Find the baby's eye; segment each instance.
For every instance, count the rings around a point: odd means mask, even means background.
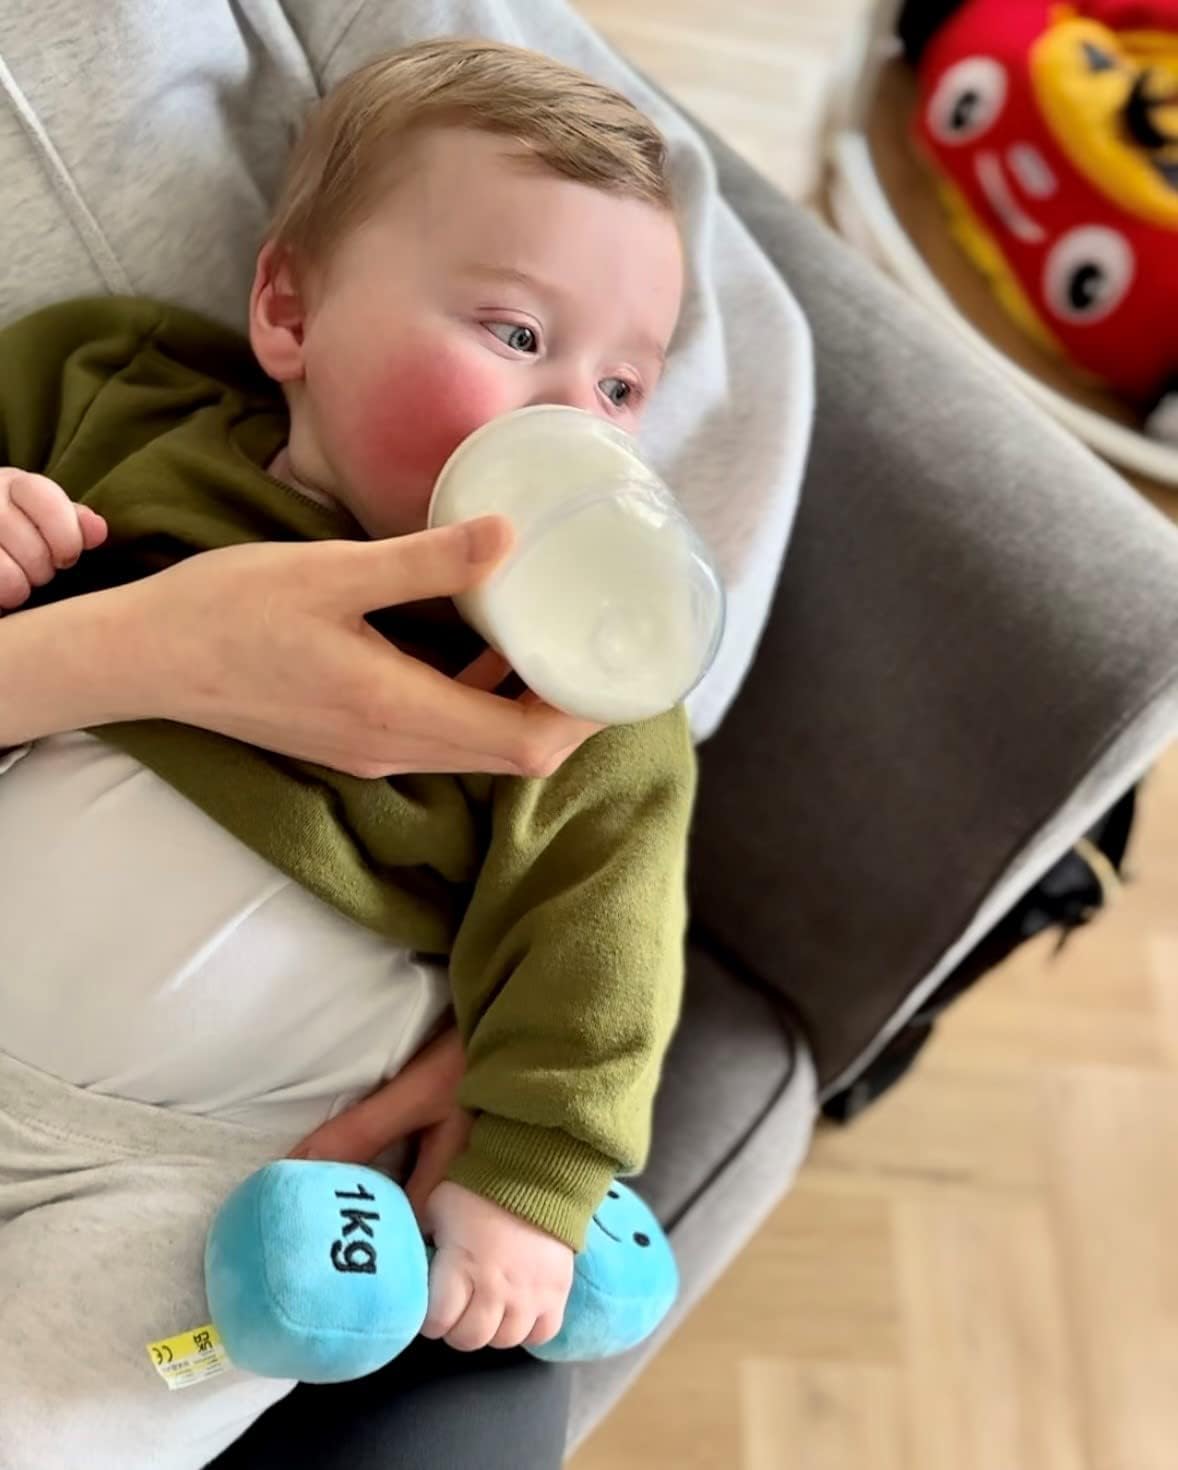
[[[494,335],[514,350],[526,354],[534,354],[538,349],[538,336],[532,328],[515,323],[505,322],[487,323],[487,329]]]
[[[631,398],[634,391],[632,384],[614,376],[601,381],[599,386],[606,397],[617,407],[623,407]]]

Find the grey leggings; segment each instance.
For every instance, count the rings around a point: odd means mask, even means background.
[[[556,1470],[563,1463],[571,1372],[567,1367],[543,1364],[520,1350],[460,1354],[441,1344],[421,1339],[383,1371],[351,1384],[320,1387],[302,1386],[271,1410],[213,1464],[210,1470],[289,1470],[292,1465],[314,1466],[316,1470]]]
[[[195,1470],[212,1462],[257,1470],[302,1463],[319,1469],[442,1470],[553,1470],[562,1463],[568,1372],[545,1367],[522,1352],[467,1355],[422,1341],[379,1374],[349,1385],[312,1389],[233,1370],[197,1385],[170,1393],[152,1365],[147,1344],[206,1323],[202,1247],[212,1215],[231,1188],[266,1159],[281,1156],[295,1139],[257,1133],[221,1122],[98,1095],[49,1077],[0,1052],[0,1466],[5,1470],[41,1470],[69,1464],[100,1470]]]

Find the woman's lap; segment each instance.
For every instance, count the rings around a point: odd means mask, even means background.
[[[440,1343],[419,1339],[383,1370],[351,1383],[323,1386],[302,1385],[258,1422],[232,1448],[215,1460],[208,1470],[288,1470],[292,1464],[314,1465],[317,1470],[516,1470],[556,1470],[563,1463],[571,1372],[567,1366],[544,1364],[521,1350],[460,1353]]]

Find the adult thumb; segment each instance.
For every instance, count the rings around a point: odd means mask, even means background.
[[[323,1123],[291,1150],[287,1157],[317,1160],[325,1159],[343,1162],[367,1163],[386,1148],[433,1122],[436,1115],[444,1111],[444,1104],[432,1109],[421,1095],[418,1076],[411,1072],[402,1072],[376,1091]]]
[[[510,523],[501,516],[490,516],[413,534],[370,542],[335,542],[339,599],[351,611],[366,612],[392,605],[454,595],[471,588],[484,579],[511,547],[514,537]]]

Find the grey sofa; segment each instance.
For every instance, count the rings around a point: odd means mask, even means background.
[[[847,1084],[1001,917],[1138,777],[1178,731],[1178,532],[1112,472],[1066,436],[815,220],[792,206],[718,140],[710,139],[725,194],[790,283],[815,334],[818,416],[801,509],[773,613],[751,677],[718,734],[705,746],[693,852],[693,920],[687,1005],[660,1095],[652,1160],[640,1186],[668,1228],[683,1270],[684,1296],[656,1339],[622,1360],[575,1369],[570,1445],[586,1436],[788,1189],[808,1145],[817,1098]]]

